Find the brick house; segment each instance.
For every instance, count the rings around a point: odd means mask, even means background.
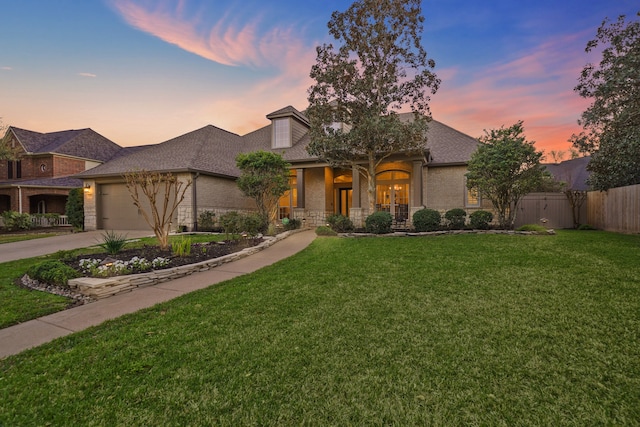
[[[11,210],[23,213],[53,213],[64,214],[67,197],[71,189],[82,187],[82,180],[71,176],[103,163],[117,155],[123,148],[90,129],[72,130],[48,133],[40,133],[14,127],[9,127],[5,135],[5,141],[18,152],[17,160],[0,161],[0,212]]]
[[[237,153],[264,150],[281,154],[291,165],[290,190],[280,199],[279,210],[280,217],[299,218],[308,226],[324,224],[328,215],[339,213],[349,216],[357,226],[362,224],[368,213],[368,198],[365,179],[353,171],[335,168],[308,154],[306,148],[309,142],[309,122],[304,114],[290,106],[266,115],[271,124],[241,136],[210,125],[164,142],[112,160],[74,176],[84,180],[85,187],[90,189],[85,195],[85,229],[136,229],[148,227],[132,202],[123,180],[123,173],[135,170],[149,170],[174,173],[181,181],[191,180],[192,184],[173,221],[174,226],[185,226],[190,230],[196,228],[198,215],[206,209],[219,215],[230,210],[250,210],[254,208],[252,200],[245,198],[235,184],[240,172],[234,164]],[[419,156],[409,157],[399,154],[381,166],[377,173],[376,206],[378,210],[389,211],[398,223],[409,225],[414,212],[424,207],[445,211],[454,208],[464,208],[469,212],[482,208],[491,208],[475,192],[467,190],[464,176],[470,156],[476,149],[479,141],[433,119],[429,124],[423,153]],[[403,119],[410,120],[411,113],[402,115]]]

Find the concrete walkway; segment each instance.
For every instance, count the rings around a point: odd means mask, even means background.
[[[204,272],[197,273],[153,286],[139,289],[59,312],[0,330],[0,358],[4,358],[64,336],[102,323],[107,320],[164,302],[193,291],[252,272],[286,258],[306,248],[315,238],[315,231],[307,230],[292,235],[253,255],[225,264]],[[2,251],[15,244],[1,244]],[[53,237],[31,241],[36,242],[58,238]]]

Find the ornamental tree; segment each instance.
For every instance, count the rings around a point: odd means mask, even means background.
[[[527,141],[523,133],[523,122],[520,121],[510,127],[485,131],[485,135],[479,138],[480,143],[476,151],[472,155],[468,165],[467,182],[468,188],[478,190],[481,194],[492,202],[496,211],[500,228],[512,229],[514,225],[518,203],[523,196],[539,187],[543,182],[546,173],[544,167],[540,163],[543,153],[535,150],[534,143]]]
[[[369,213],[375,212],[376,168],[393,153],[423,153],[429,112],[429,93],[435,93],[440,82],[432,70],[436,63],[428,57],[421,43],[424,18],[421,14],[421,0],[357,0],[344,12],[334,12],[328,24],[329,31],[339,45],[325,44],[316,48],[317,58],[310,75],[316,82],[309,90],[308,98],[311,141],[307,149],[310,155],[317,156],[335,167],[355,167],[368,181]],[[401,108],[408,108],[414,113],[412,121],[402,122],[397,113]]]
[[[289,189],[289,165],[280,155],[260,150],[252,153],[240,153],[236,158],[236,165],[241,170],[241,174],[237,181],[237,185],[245,195],[254,199],[257,206],[258,212],[266,224],[275,222],[277,218],[277,206],[279,198]]]
[[[588,181],[592,188],[600,190],[640,183],[640,71],[640,22],[636,21],[626,22],[624,14],[615,22],[603,21],[596,34],[596,38],[588,42],[585,52],[590,52],[598,48],[603,48],[600,64],[596,65],[590,63],[585,66],[579,78],[579,83],[574,89],[582,97],[593,100],[591,104],[582,114],[579,123],[585,130],[579,134],[572,136],[571,141],[576,148],[591,155],[591,160],[587,168],[592,173]]]

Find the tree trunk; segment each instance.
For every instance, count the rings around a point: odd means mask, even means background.
[[[369,215],[373,214],[376,210],[376,165],[375,160],[372,155],[369,156],[368,179],[368,186],[369,208]]]

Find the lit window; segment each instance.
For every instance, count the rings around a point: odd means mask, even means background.
[[[481,207],[481,197],[479,192],[477,188],[469,189],[466,185],[466,179],[464,188],[465,192],[465,207]]]
[[[289,119],[285,118],[286,119],[281,119],[273,120],[273,144],[272,148],[287,148],[291,147],[291,138],[290,123]]]

